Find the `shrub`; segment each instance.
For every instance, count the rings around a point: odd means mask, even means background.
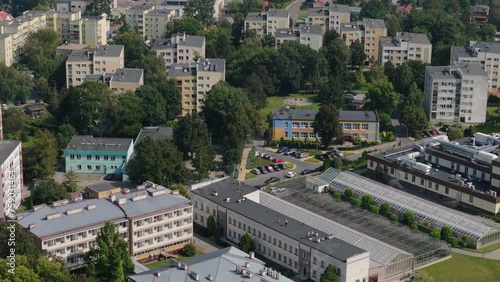
[[[441,233],[438,229],[434,229],[430,232],[430,236],[435,237],[433,238],[441,239]]]
[[[410,226],[410,228],[414,230],[418,230],[418,228],[417,224],[413,223],[411,223]]]
[[[355,198],[351,200],[351,204],[354,206],[359,207],[361,206],[361,200],[356,198]]]
[[[404,224],[408,224],[409,225],[414,222],[415,217],[413,213],[414,212],[407,211],[403,214],[403,217],[402,221]]]
[[[337,191],[335,191],[332,195],[333,198],[338,199],[340,200],[341,198],[341,193]]]
[[[397,215],[394,215],[394,214],[390,216],[390,220],[394,221],[394,222],[398,221],[398,219]]]
[[[379,214],[379,208],[375,205],[370,205],[369,210],[371,212],[375,214]]]
[[[447,226],[443,226],[441,230],[441,236],[442,240],[448,241],[448,240],[452,235],[453,237],[453,232],[451,228]]]
[[[431,227],[431,223],[428,221],[424,221],[424,223],[423,223],[426,228],[430,228]]]
[[[195,256],[196,254],[196,248],[193,243],[189,243],[184,246],[183,251],[184,256],[189,257]]]
[[[459,243],[458,239],[454,236],[450,236],[447,241],[449,243],[453,246],[451,247],[456,247],[460,244]]]
[[[362,196],[362,207],[366,209],[370,208],[370,204],[371,205],[373,201],[373,197],[370,195],[366,194]]]
[[[353,197],[354,193],[353,190],[349,188],[350,189],[346,189],[344,193],[344,195],[347,201],[348,199],[348,201]]]
[[[390,210],[390,205],[386,203],[383,203],[380,207],[379,213],[382,215],[386,216],[387,214]]]
[[[467,247],[468,246],[468,242],[469,240],[468,236],[464,235],[461,239],[462,239],[462,245],[463,247]]]

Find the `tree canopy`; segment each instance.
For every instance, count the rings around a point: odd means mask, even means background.
[[[320,108],[314,119],[314,133],[318,135],[321,139],[322,145],[329,146],[332,142],[333,138],[341,136],[342,130],[339,121],[339,111],[336,107],[331,104],[326,104]]]
[[[339,282],[338,277],[336,273],[335,267],[333,265],[329,264],[326,268],[324,272],[321,274],[320,278],[320,282]]]

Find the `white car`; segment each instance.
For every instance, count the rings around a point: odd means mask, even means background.
[[[293,171],[289,171],[286,175],[287,178],[291,178],[295,176],[296,174],[297,173]]]
[[[254,155],[255,157],[259,157],[260,156],[260,152],[259,151],[255,151]]]

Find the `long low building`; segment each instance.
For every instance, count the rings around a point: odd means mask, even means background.
[[[301,279],[306,280],[320,281],[320,276],[328,265],[334,265],[340,282],[349,281],[368,281],[370,261],[369,253],[364,250],[310,226],[289,216],[263,206],[259,202],[261,191],[253,187],[238,183],[229,178],[193,185],[191,199],[194,204],[194,222],[206,228],[209,216],[214,218],[219,229],[224,238],[234,244],[238,244],[241,236],[248,232],[253,238],[255,252],[265,258],[292,270],[300,275]]]
[[[30,235],[35,239],[38,248],[46,251],[48,255],[59,256],[70,270],[82,268],[85,263],[83,257],[95,243],[99,231],[107,221],[115,224],[120,235],[127,241],[130,254],[139,261],[153,257],[159,256],[161,252],[172,252],[180,250],[188,243],[192,242],[192,207],[189,200],[175,192],[150,182],[146,182],[131,191],[125,189],[123,194],[116,194],[106,199],[94,199],[71,202],[67,200],[56,202],[49,206],[45,205],[35,206],[34,209],[17,215],[18,224],[27,230]]]

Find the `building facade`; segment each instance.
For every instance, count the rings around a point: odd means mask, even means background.
[[[498,93],[500,90],[500,73],[499,69],[500,65],[500,42],[481,42],[471,41],[468,46],[453,46],[451,52],[451,57],[450,64],[458,63],[459,62],[471,64],[477,64],[481,66],[488,76],[489,91],[493,93]]]
[[[172,77],[176,82],[176,84],[181,93],[182,112],[179,114],[183,116],[195,112],[199,112],[204,104],[208,93],[214,85],[221,81],[225,81],[225,59],[199,59],[197,62],[184,64],[172,64],[169,73],[169,77]]]
[[[157,257],[162,252],[172,252],[182,249],[184,245],[192,241],[192,207],[189,200],[168,189],[150,182],[147,182],[131,190],[124,190],[123,194],[116,194],[106,199],[94,199],[72,202],[65,200],[57,202],[50,206],[44,205],[37,206],[32,210],[18,214],[18,224],[27,230],[34,237],[38,248],[46,251],[48,255],[53,255],[62,259],[71,271],[86,266],[83,257],[95,243],[97,235],[106,222],[112,222],[116,227],[122,238],[127,242],[129,251],[133,258],[139,261],[152,257]]]
[[[74,135],[70,142],[64,151],[65,159],[65,171],[68,172],[72,170],[77,173],[96,174],[125,174],[125,167],[133,152],[133,138],[114,138],[94,137],[90,135]]]
[[[170,37],[172,38],[158,38],[153,44],[152,48],[156,53],[160,57],[164,60],[166,69],[169,70],[172,64],[184,64],[194,62],[199,58],[205,58],[205,37],[201,36],[194,36],[188,35],[184,34],[175,34]]]
[[[67,88],[75,87],[83,83],[87,75],[98,74],[113,73],[118,69],[124,68],[124,45],[106,45],[104,46],[99,46],[96,48],[85,50],[74,50],[68,57],[66,64],[66,72]]]
[[[255,252],[263,257],[272,261],[297,273],[305,280],[320,281],[320,277],[326,267],[331,264],[335,269],[340,281],[368,281],[369,259],[369,253],[359,248],[319,231],[305,224],[278,212],[269,209],[259,204],[260,191],[255,188],[244,185],[243,189],[238,183],[234,183],[232,179],[227,178],[211,183],[201,183],[192,187],[192,199],[194,214],[194,222],[206,228],[208,216],[213,216],[220,231],[226,239],[236,245],[245,233],[250,234],[253,238]]]
[[[323,39],[323,30],[321,26],[317,25],[302,25],[299,27],[288,28],[282,29],[277,29],[275,36],[275,47],[279,48],[283,43],[291,41],[297,41],[302,44],[308,46],[314,50],[318,51],[322,47]]]
[[[486,119],[488,92],[488,76],[478,64],[458,63],[457,64],[448,66],[430,66],[426,67],[425,75],[424,96],[424,107],[431,123],[436,123],[441,122],[449,124],[459,123],[468,124],[473,124],[484,123]]]
[[[279,109],[273,111],[273,118],[270,125],[271,136],[273,140],[285,139],[289,140],[293,139],[302,140],[314,140],[318,137],[314,132],[313,123],[318,110],[287,110]],[[343,136],[349,136],[358,137],[364,140],[375,141],[379,141],[379,118],[377,113],[372,111],[368,112],[362,111],[340,111],[339,121],[342,128]]]
[[[263,36],[269,34],[274,36],[277,30],[278,29],[289,28],[290,22],[290,15],[288,10],[280,9],[269,9],[268,11],[264,11],[259,13],[248,13],[245,19],[244,24],[244,30],[246,31],[250,30],[255,31],[258,36]]]
[[[489,12],[490,14],[490,9],[488,5],[478,4],[477,4],[471,7],[471,16],[470,21],[473,23],[480,24],[484,24],[488,22]]]
[[[340,34],[340,28],[342,23],[346,23],[350,22],[350,18],[351,14],[349,6],[345,5],[339,5],[336,4],[332,5],[327,5],[321,8],[308,8],[308,23],[312,25],[317,25],[322,26],[323,32],[327,30],[335,30]]]
[[[176,17],[176,11],[171,9],[156,9],[156,5],[143,5],[141,6],[131,6],[126,9],[126,22],[133,28],[137,28],[138,32],[145,38],[150,39],[155,39],[164,37],[166,33],[166,27],[167,23]]]
[[[420,61],[427,64],[431,64],[432,49],[432,45],[425,34],[402,32],[397,32],[396,37],[381,37],[380,39],[378,63],[382,67],[386,62],[391,61],[396,67],[407,61],[410,60]]]
[[[378,19],[372,19],[366,18],[361,21],[349,23],[345,23],[341,25],[340,32],[340,36],[345,42],[347,46],[350,46],[352,42],[358,40],[362,43],[364,47],[364,51],[367,56],[367,61],[369,62],[378,63],[379,52],[380,38],[387,36],[387,29],[384,20]]]
[[[1,171],[0,178],[1,187],[0,200],[1,207],[0,212],[0,218],[14,217],[16,211],[20,206],[23,199],[23,172],[22,149],[21,141],[0,139],[0,167]]]

